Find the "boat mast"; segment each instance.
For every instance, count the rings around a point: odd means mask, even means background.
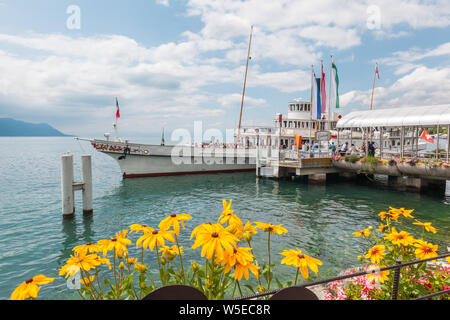
[[[251,27],[251,31],[249,40],[248,53],[246,63],[246,67],[244,79],[243,91],[242,95],[240,111],[240,116],[239,120],[237,136],[236,140],[236,144],[238,144],[239,140],[240,132],[241,125],[242,115],[244,100],[246,85],[246,81],[247,77],[248,67],[250,57],[251,39],[252,41],[253,24]]]

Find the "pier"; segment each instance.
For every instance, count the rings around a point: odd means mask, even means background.
[[[320,141],[318,134],[309,146],[318,145],[316,149],[309,148],[305,151],[304,144],[300,142],[296,145],[291,145],[289,149],[277,144],[273,146],[257,145],[256,175],[260,177],[277,178],[291,178],[300,177],[312,183],[324,183],[328,180],[343,179],[347,180],[365,176],[371,178],[375,175],[384,175],[391,186],[410,191],[421,192],[428,191],[439,194],[444,194],[446,189],[446,181],[450,179],[450,164],[449,160],[450,140],[448,136],[450,129],[450,105],[411,107],[407,108],[352,112],[337,121],[335,134],[328,134],[335,137],[327,141],[324,149],[324,141]],[[425,139],[436,146],[435,150],[426,150]],[[437,133],[433,140],[427,132],[434,129]],[[335,143],[337,148],[334,153],[329,148],[330,143]],[[341,152],[341,146],[346,143],[349,147],[346,151]],[[447,130],[447,135],[443,136],[440,132],[443,127]],[[443,144],[442,137],[447,138]],[[295,141],[295,135],[290,138]],[[369,145],[374,147],[369,151]]]

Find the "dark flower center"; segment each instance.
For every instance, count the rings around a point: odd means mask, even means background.
[[[171,214],[170,217],[175,218],[176,216],[176,214]]]
[[[159,231],[155,230],[151,233],[154,235],[158,234],[158,232]]]
[[[301,260],[302,259],[306,257],[302,254],[298,254],[298,256]]]
[[[111,241],[116,242],[118,240],[116,238],[112,238]]]
[[[211,236],[215,238],[217,238],[219,236],[217,232],[213,232]]]
[[[34,281],[33,280],[31,277],[29,280],[28,278],[25,282],[28,284]]]

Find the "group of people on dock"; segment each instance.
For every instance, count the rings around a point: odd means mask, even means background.
[[[330,144],[330,149],[332,154],[335,155],[339,154],[339,155],[343,156],[350,155],[354,155],[365,154],[366,152],[366,147],[367,149],[367,154],[370,156],[375,156],[376,147],[374,142],[373,141],[369,141],[367,147],[365,143],[366,142],[363,142],[361,148],[357,148],[353,143],[349,148],[349,144],[350,143],[346,142],[341,145],[337,147],[336,146],[333,141]]]

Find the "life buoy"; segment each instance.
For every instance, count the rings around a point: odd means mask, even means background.
[[[149,152],[148,150],[144,150],[143,152],[146,156],[147,154],[148,156]]]

